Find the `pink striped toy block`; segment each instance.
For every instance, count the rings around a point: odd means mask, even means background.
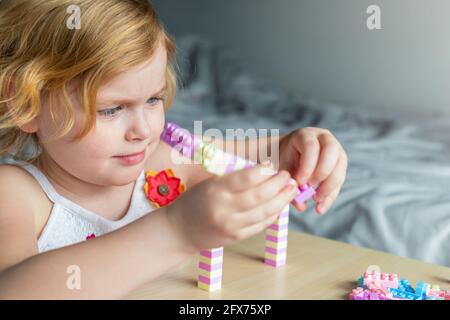
[[[207,291],[212,291],[221,288],[222,275],[223,259],[223,247],[218,248],[214,248],[201,251],[199,261],[198,268],[197,285],[198,287]]]
[[[225,152],[216,148],[212,145],[199,140],[187,131],[176,124],[168,121],[161,136],[161,140],[165,142],[185,156],[192,159],[210,173],[218,175],[223,175],[237,170],[249,168],[257,164],[250,161]],[[265,264],[275,267],[283,266],[286,262],[288,234],[289,208],[289,204],[283,210],[277,220],[266,229],[264,260]],[[223,248],[217,248],[220,250],[215,249],[205,250],[200,253],[200,260],[198,268],[198,287],[210,291],[221,288],[221,284],[223,260]],[[290,179],[289,183],[298,187],[298,192],[293,202],[296,203],[301,203],[305,202],[313,197],[315,193],[315,189],[310,185],[298,186],[294,179]],[[278,173],[275,171],[270,174]]]
[[[265,237],[266,241],[265,251],[265,255],[264,264],[272,266],[276,268],[282,266],[286,264],[287,253],[288,231],[288,224],[289,204],[283,210],[280,215],[277,219],[276,223],[271,224],[266,230],[266,235]],[[274,245],[270,245],[271,243],[276,244],[286,244],[281,247],[274,247]],[[280,222],[282,219],[284,223]]]

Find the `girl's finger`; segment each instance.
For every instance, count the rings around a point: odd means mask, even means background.
[[[293,202],[294,207],[299,211],[302,212],[304,212],[307,208],[308,207],[306,202],[302,203]]]
[[[331,174],[337,163],[340,155],[340,146],[336,139],[330,134],[323,134],[318,137],[321,147],[318,163],[312,175],[311,182],[314,185],[318,185],[323,181]]]
[[[280,213],[276,213],[271,215],[260,221],[254,224],[251,224],[239,230],[236,241],[237,240],[242,240],[248,238],[261,232],[268,228],[268,227],[276,221]]]
[[[260,205],[253,209],[243,213],[239,215],[240,223],[240,228],[246,227],[260,223],[270,217],[274,215],[279,215],[282,211],[295,197],[297,193],[297,188],[294,186],[288,185],[275,197],[269,201]]]
[[[258,206],[263,206],[272,199],[276,198],[279,193],[288,185],[291,178],[289,172],[285,170],[282,170],[267,180],[255,187],[237,194],[235,204],[239,211],[247,211],[253,209]]]
[[[276,173],[273,169],[272,165],[264,164],[258,164],[246,169],[237,170],[220,177],[221,182],[227,185],[227,189],[234,193],[242,192],[250,189],[268,180]]]
[[[346,173],[347,167],[347,161],[345,157],[341,156],[338,161],[335,168],[333,169],[331,174],[326,178],[326,180],[321,183],[316,191],[314,198],[317,202],[321,202],[336,189],[339,190],[345,180]]]
[[[320,152],[320,146],[319,142],[314,134],[308,134],[306,130],[303,130],[301,134],[293,138],[296,147],[300,154],[300,161],[297,173],[296,180],[300,185],[306,184],[311,177],[317,164],[319,158]]]
[[[325,214],[329,209],[336,199],[338,195],[340,190],[338,189],[336,189],[321,202],[317,203],[316,206],[316,212],[321,215]]]

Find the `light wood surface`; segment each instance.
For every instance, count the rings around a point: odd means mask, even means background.
[[[441,289],[450,289],[450,268],[426,263],[360,247],[356,247],[345,243],[300,233],[290,230],[288,247],[287,264],[277,269],[263,264],[264,250],[264,233],[225,248],[222,284],[222,289],[210,293],[197,288],[196,283],[198,257],[169,271],[161,277],[137,289],[124,299],[347,299],[349,292],[356,287],[356,280],[370,265],[376,265],[380,267],[382,272],[396,272],[400,278],[407,278],[413,286],[420,280],[433,284],[439,285]]]

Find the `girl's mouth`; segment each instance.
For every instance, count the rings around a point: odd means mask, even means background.
[[[145,157],[145,150],[138,153],[131,154],[127,155],[119,156],[114,156],[114,158],[118,160],[121,164],[126,165],[134,165],[140,163]]]

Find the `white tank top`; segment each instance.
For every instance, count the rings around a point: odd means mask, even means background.
[[[82,207],[57,193],[48,179],[38,168],[29,163],[11,158],[5,158],[0,163],[17,165],[28,171],[39,183],[46,194],[53,204],[53,208],[46,224],[38,240],[38,248],[40,253],[50,250],[70,245],[96,237],[100,236],[120,228],[130,223],[156,209],[156,207],[149,202],[145,195],[144,187],[146,180],[144,171],[142,171],[136,181],[133,191],[129,209],[122,219],[115,221],[107,219],[93,212]]]

